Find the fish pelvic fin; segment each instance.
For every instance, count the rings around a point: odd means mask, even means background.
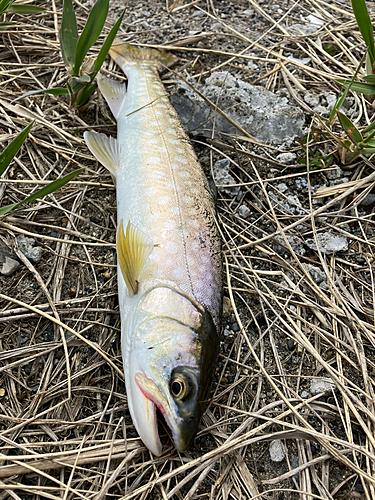
[[[117,120],[124,103],[126,96],[126,89],[125,85],[117,81],[110,79],[98,74],[97,79],[98,86],[100,91],[104,97],[110,108],[112,113]]]
[[[124,234],[123,221],[121,218],[118,228],[116,242],[118,259],[121,271],[131,297],[138,293],[139,277],[149,256],[153,252],[154,245],[151,239],[142,231],[136,226],[129,221],[126,228],[126,234]]]
[[[147,63],[151,65],[157,66],[159,70],[162,70],[164,66],[168,67],[174,64],[179,59],[169,52],[150,48],[143,49],[129,45],[118,40],[115,40],[109,51],[110,56],[121,68],[125,72],[124,67],[133,64]]]
[[[98,132],[86,131],[83,135],[86,144],[91,152],[99,162],[109,170],[115,177],[122,167],[121,160],[121,144],[114,138]]]

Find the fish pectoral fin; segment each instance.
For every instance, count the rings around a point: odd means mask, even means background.
[[[125,85],[119,82],[112,79],[107,78],[99,74],[97,77],[98,86],[109,106],[113,115],[117,119],[119,115],[124,102],[126,97],[126,89]]]
[[[101,133],[89,131],[91,132],[85,132],[83,136],[88,148],[98,161],[109,170],[115,177],[117,173],[121,168],[121,144],[114,138]]]
[[[126,228],[126,234],[124,234],[123,221],[121,218],[117,232],[117,252],[121,271],[129,292],[130,296],[134,296],[138,291],[139,277],[149,256],[153,252],[154,245],[151,239],[141,230],[129,221]]]

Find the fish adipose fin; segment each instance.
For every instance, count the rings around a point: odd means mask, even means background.
[[[124,66],[142,62],[151,64],[152,65],[157,65],[160,71],[164,66],[168,67],[174,64],[179,58],[168,52],[149,48],[143,49],[129,45],[118,40],[114,41],[109,52],[110,57],[124,70]]]
[[[85,141],[89,149],[98,161],[109,170],[115,177],[117,173],[121,168],[121,145],[117,140],[110,136],[106,136],[105,134],[94,132],[85,132],[83,135]]]
[[[126,89],[125,85],[117,81],[104,77],[99,74],[97,78],[98,86],[100,91],[103,95],[109,106],[113,115],[117,119],[120,113],[122,107],[125,100],[126,94]]]
[[[146,262],[154,247],[152,240],[142,231],[129,221],[126,230],[126,234],[124,234],[123,221],[121,218],[117,232],[117,252],[121,271],[129,292],[130,296],[134,296],[138,291],[138,284],[139,277]]]

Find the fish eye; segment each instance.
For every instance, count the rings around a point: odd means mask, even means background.
[[[182,401],[187,398],[191,391],[192,386],[187,379],[183,375],[179,374],[171,380],[170,387],[171,392],[174,398]]]

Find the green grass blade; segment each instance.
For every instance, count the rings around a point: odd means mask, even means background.
[[[346,115],[337,110],[336,112],[339,119],[341,125],[350,139],[356,144],[360,143],[363,139],[362,135],[359,131]]]
[[[8,10],[11,5],[15,0],[0,0],[0,14],[2,14]]]
[[[18,152],[25,140],[34,122],[32,122],[23,129],[10,143],[2,152],[0,155],[0,176],[2,175],[10,163]]]
[[[12,13],[23,14],[31,14],[43,12],[45,9],[41,7],[34,6],[28,5],[13,5],[6,9],[6,12]]]
[[[360,31],[368,49],[371,65],[375,62],[375,54],[374,37],[372,24],[370,19],[366,5],[365,0],[351,0],[353,11]]]
[[[339,82],[346,86],[350,85],[350,90],[361,93],[369,95],[375,95],[375,85],[363,83],[355,82],[352,83],[351,80],[339,80]]]
[[[46,186],[35,193],[31,195],[24,200],[18,203],[5,206],[0,208],[0,215],[4,215],[15,208],[23,204],[43,197],[59,189],[83,171],[80,169],[69,174],[62,178],[52,182]]]
[[[40,89],[26,92],[26,93],[19,97],[15,99],[14,100],[13,102],[17,101],[26,97],[43,94],[43,93],[60,96],[69,95],[69,92],[67,88],[60,87],[56,87],[54,88],[44,89]]]
[[[79,74],[79,70],[86,54],[91,47],[92,47],[99,37],[104,25],[107,16],[109,5],[109,0],[97,0],[94,5],[90,13],[83,31],[80,36],[77,45],[76,55],[73,73],[75,76]]]
[[[63,5],[63,12],[60,31],[59,33],[60,47],[64,63],[69,72],[72,74],[75,62],[78,36],[77,22],[72,3],[72,0],[64,0]]]
[[[86,103],[89,98],[93,93],[96,90],[97,86],[96,82],[92,83],[94,84],[88,85],[86,86],[78,97],[75,103],[77,107],[79,107]]]
[[[125,9],[120,17],[112,28],[105,41],[101,49],[95,62],[94,69],[92,75],[93,79],[99,71],[105,59],[114,40],[117,34],[119,28],[123,19],[125,13]]]

